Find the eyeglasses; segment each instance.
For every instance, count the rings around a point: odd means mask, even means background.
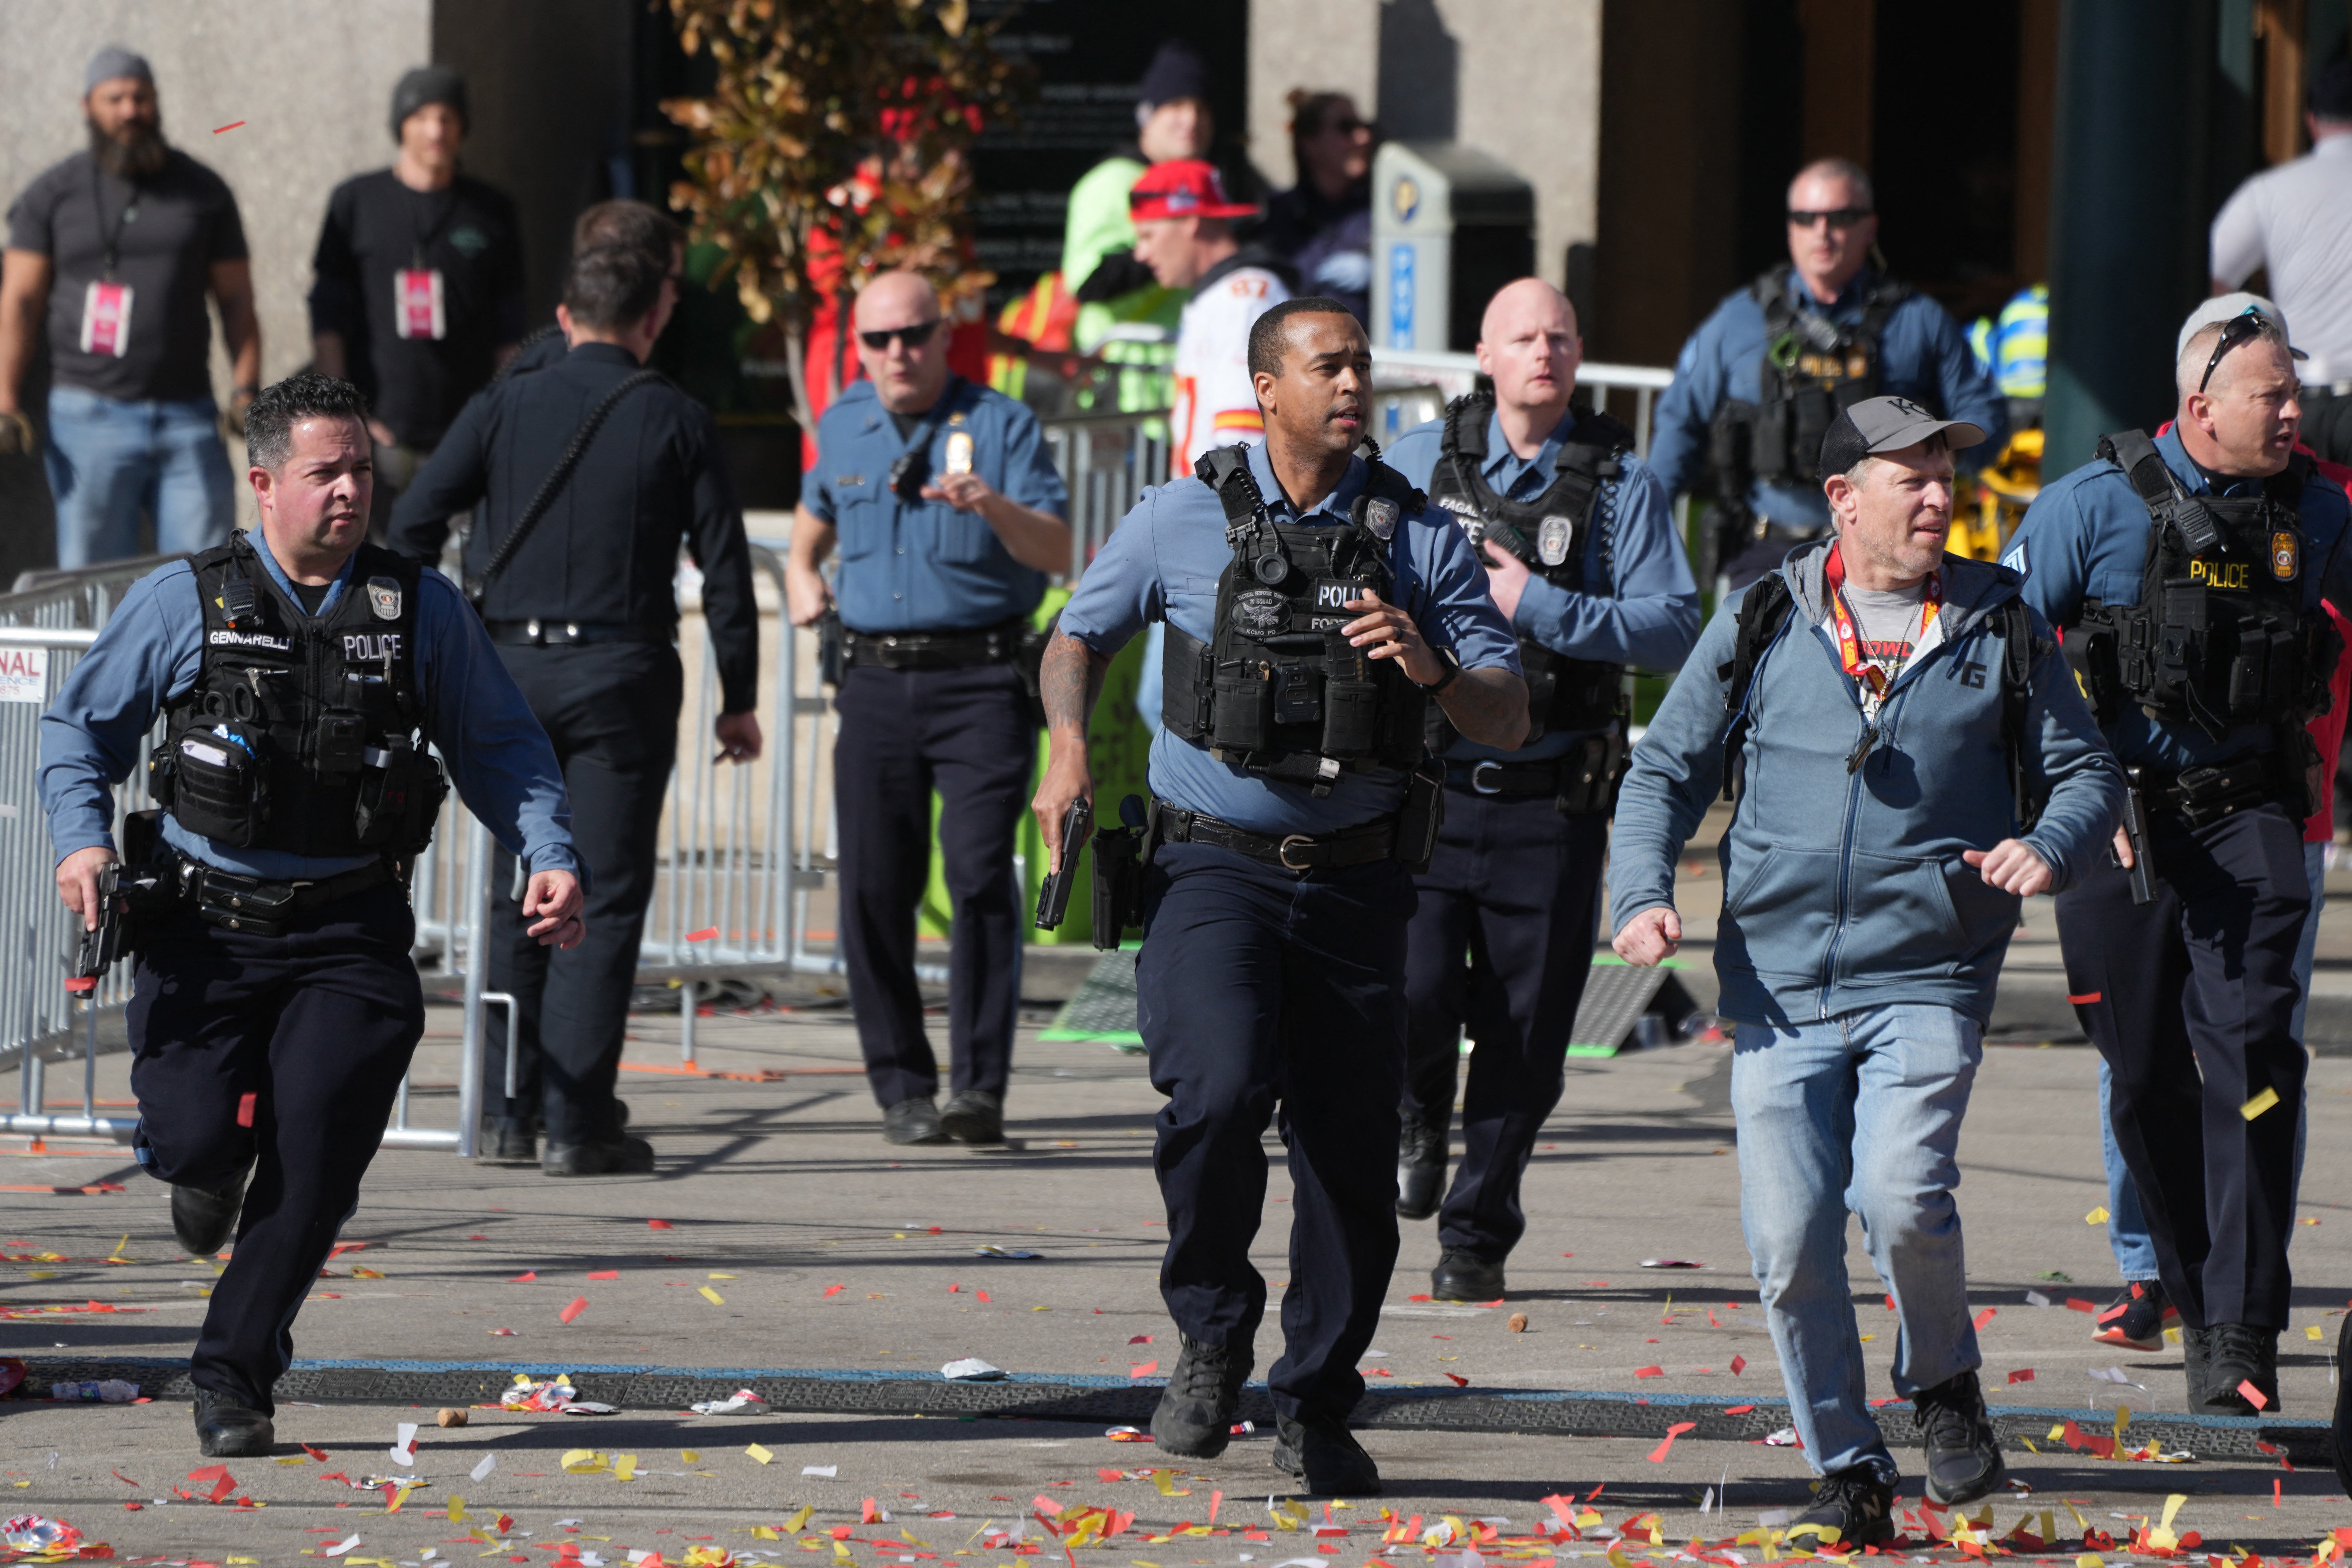
[[[857,337],[866,348],[878,351],[887,351],[895,339],[909,350],[922,346],[929,341],[941,323],[939,319],[898,328],[859,331]]]
[[[1833,229],[1846,229],[1853,226],[1864,218],[1873,215],[1873,209],[1863,207],[1847,207],[1832,210],[1812,211],[1791,209],[1787,212],[1787,221],[1793,226],[1809,229],[1824,221]]]
[[[2265,319],[2257,308],[2250,308],[2230,319],[2223,328],[2199,384],[2199,393],[2203,393],[2222,360],[2232,348],[2261,335]]]

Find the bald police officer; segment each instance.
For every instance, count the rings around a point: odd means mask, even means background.
[[[1247,1256],[1265,1197],[1265,1127],[1278,1113],[1296,1193],[1283,1355],[1268,1375],[1279,1427],[1274,1461],[1316,1492],[1364,1496],[1379,1490],[1378,1469],[1346,1428],[1364,1385],[1355,1364],[1370,1341],[1398,1250],[1393,1166],[1404,1042],[1399,978],[1414,894],[1408,868],[1428,861],[1440,789],[1422,762],[1427,704],[1474,741],[1509,747],[1528,723],[1515,645],[1459,529],[1385,465],[1359,458],[1371,366],[1364,331],[1339,301],[1316,296],[1276,305],[1253,327],[1249,356],[1265,441],[1206,453],[1193,476],[1147,492],[1089,566],[1046,653],[1042,679],[1053,753],[1034,808],[1058,862],[1065,811],[1092,790],[1085,727],[1109,658],[1151,620],[1167,623],[1162,728],[1152,743],[1138,1017],[1162,1109],[1154,1155],[1170,1225],[1160,1284],[1183,1347],[1151,1423],[1161,1449],[1200,1458],[1223,1451],[1265,1306],[1265,1284]]]
[[[1505,1294],[1504,1261],[1525,1230],[1519,1182],[1543,1124],[1562,1093],[1564,1059],[1590,965],[1610,811],[1628,752],[1627,666],[1677,670],[1698,636],[1698,598],[1663,484],[1631,450],[1633,434],[1612,418],[1570,409],[1581,350],[1573,307],[1549,284],[1532,277],[1506,286],[1486,308],[1476,356],[1494,391],[1465,397],[1397,441],[1388,460],[1479,540],[1494,601],[1516,630],[1530,694],[1530,738],[1507,753],[1436,723],[1430,741],[1446,768],[1445,816],[1434,859],[1421,876],[1408,948],[1408,1065],[1399,1167],[1399,1214],[1417,1220],[1442,1210],[1432,1292],[1439,1300],[1489,1301]],[[1464,1027],[1475,1040],[1464,1106],[1464,1158],[1450,1192],[1443,1185]]]
[[[847,665],[836,695],[835,803],[840,848],[840,944],[868,1075],[890,1143],[1000,1143],[1016,1012],[1020,910],[1011,872],[1015,835],[1036,745],[1032,700],[1014,662],[1050,573],[1066,569],[1072,549],[1065,492],[1034,415],[1019,403],[950,373],[940,301],[918,274],[890,273],[867,285],[854,308],[864,379],[843,392],[818,423],[818,456],[796,517],[787,577],[793,622],[812,625],[837,601]],[[932,790],[942,799],[938,831],[951,907],[949,1021],[953,1094],[943,1108],[915,974],[916,912],[928,880]],[[830,590],[816,569],[838,544],[842,560]]]

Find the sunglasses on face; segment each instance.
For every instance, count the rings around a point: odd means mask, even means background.
[[[856,336],[866,348],[878,351],[887,351],[895,339],[909,350],[923,346],[930,340],[940,324],[940,319],[898,328],[860,331]]]
[[[1872,209],[1862,207],[1847,207],[1832,210],[1811,211],[1795,209],[1788,210],[1787,220],[1793,226],[1810,230],[1824,221],[1832,229],[1849,229],[1872,214]]]
[[[2250,308],[2226,323],[2199,382],[2199,392],[2204,392],[2222,359],[2235,347],[2260,335],[2263,319],[2259,311]]]

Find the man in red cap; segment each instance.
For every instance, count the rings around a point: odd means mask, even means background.
[[[1201,159],[1180,159],[1156,163],[1140,176],[1129,195],[1137,236],[1135,254],[1166,287],[1192,291],[1181,317],[1174,363],[1175,396],[1171,425],[1176,477],[1190,475],[1196,457],[1213,446],[1263,441],[1263,423],[1247,363],[1247,343],[1252,326],[1268,308],[1292,297],[1297,278],[1286,264],[1262,247],[1236,243],[1231,220],[1254,214],[1256,207],[1230,201],[1215,166]]]

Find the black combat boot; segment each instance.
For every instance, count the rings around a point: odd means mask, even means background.
[[[1272,1457],[1276,1468],[1300,1479],[1309,1494],[1337,1498],[1380,1496],[1383,1488],[1375,1462],[1354,1437],[1343,1419],[1301,1420],[1277,1416],[1277,1442]]]
[[[1397,1212],[1401,1218],[1422,1221],[1436,1214],[1443,1196],[1447,1163],[1446,1129],[1432,1126],[1409,1114],[1402,1119],[1399,1156]]]
[[[1247,1346],[1213,1347],[1180,1334],[1181,1352],[1150,1423],[1156,1445],[1164,1451],[1190,1458],[1214,1458],[1227,1448],[1239,1406],[1240,1394],[1254,1366],[1254,1355]]]
[[[196,1393],[193,1411],[202,1455],[211,1458],[250,1458],[269,1456],[274,1445],[274,1429],[270,1416],[238,1404],[226,1396],[200,1388]]]

